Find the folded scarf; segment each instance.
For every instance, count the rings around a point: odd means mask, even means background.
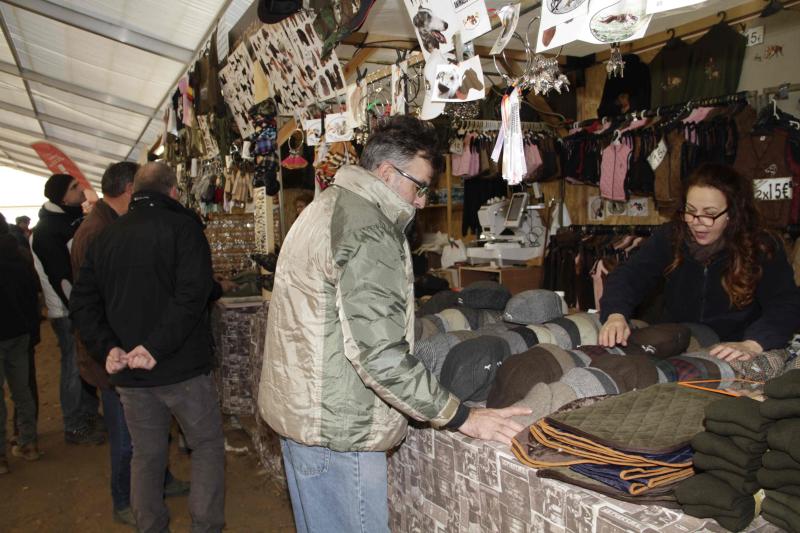
[[[735,423],[755,433],[760,433],[766,430],[772,422],[764,417],[760,414],[760,402],[747,397],[728,397],[714,402],[706,406],[705,410],[706,420],[712,420],[718,422]]]
[[[756,477],[762,487],[768,489],[781,489],[786,486],[796,486],[800,485],[800,471],[789,469],[775,469],[763,467],[756,472]]]
[[[785,399],[790,398],[800,398],[800,369],[795,369],[785,373],[769,381],[765,384],[764,391],[769,398]]]
[[[713,470],[705,472],[728,483],[733,489],[742,494],[753,494],[759,490],[760,486],[754,474],[749,479],[724,470]]]
[[[755,511],[755,501],[752,495],[744,495],[738,492],[723,481],[708,474],[699,474],[679,483],[675,490],[675,494],[685,513],[700,518],[712,518],[731,531],[737,531],[743,529],[753,520]]]
[[[752,431],[739,424],[730,422],[722,422],[706,419],[704,423],[706,430],[719,435],[732,436],[739,436],[762,442],[766,440],[767,431]]]
[[[800,397],[796,398],[780,399],[766,399],[762,404],[760,410],[762,416],[775,420],[787,418],[800,417]]]
[[[749,480],[754,478],[758,467],[747,469],[738,466],[722,458],[715,455],[710,455],[702,452],[696,451],[693,458],[695,468],[702,471],[723,470],[740,476]]]
[[[777,421],[772,428],[768,431],[767,438],[770,448],[786,452],[795,460],[800,461],[800,418],[786,419]]]
[[[769,450],[762,456],[762,463],[765,468],[778,470],[783,469],[796,470],[798,477],[798,484],[800,484],[800,462],[796,461],[788,453],[777,450]]]
[[[800,503],[800,499],[786,496],[774,491],[767,491],[767,495],[762,504],[762,509],[766,518],[773,517],[777,518],[781,523],[770,520],[790,532],[800,532],[800,514],[797,510]]]
[[[695,451],[702,452],[709,455],[719,457],[726,460],[740,468],[747,470],[757,470],[761,465],[761,455],[749,454],[734,444],[730,438],[707,432],[697,433],[691,440],[691,444]]]

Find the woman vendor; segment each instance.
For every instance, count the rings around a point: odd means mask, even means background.
[[[703,324],[714,330],[721,342],[711,347],[710,354],[724,360],[748,359],[765,350],[785,347],[793,334],[800,326],[800,290],[795,284],[792,271],[779,238],[771,234],[762,226],[755,206],[752,183],[729,166],[705,163],[684,182],[681,208],[672,221],[656,229],[637,253],[614,270],[607,278],[600,305],[602,325],[598,341],[604,346],[625,345],[630,334],[628,320],[638,304],[664,279],[664,308],[661,322],[686,322]]]

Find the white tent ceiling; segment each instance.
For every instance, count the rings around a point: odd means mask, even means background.
[[[107,164],[124,159],[136,160],[142,151],[159,136],[163,105],[198,51],[219,23],[221,33],[232,28],[255,0],[35,0],[0,0],[0,164],[12,165],[43,175],[50,174],[30,147],[30,143],[47,139],[71,157],[95,185]],[[414,43],[414,31],[402,0],[377,0],[360,33],[397,38]],[[694,8],[665,13],[652,21],[648,34],[662,31],[748,2],[748,0],[709,0]],[[396,60],[394,49],[379,49],[368,61],[370,71]],[[584,56],[607,47],[576,43],[564,47],[564,55]],[[523,32],[529,21],[539,14],[539,2],[521,0],[525,12],[518,26]],[[354,46],[342,45],[337,50],[343,64],[356,52]],[[495,30],[477,40],[478,45],[491,46],[499,30]],[[486,0],[488,8],[500,8],[510,0]],[[509,47],[519,49],[521,44],[513,40]],[[532,36],[538,30],[536,22],[531,27]]]

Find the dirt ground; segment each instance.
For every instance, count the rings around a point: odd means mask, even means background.
[[[92,533],[133,531],[128,527],[113,522],[109,480],[110,471],[108,446],[78,446],[65,444],[58,397],[59,369],[59,353],[55,337],[49,324],[44,322],[41,329],[42,341],[37,347],[36,358],[38,386],[40,395],[39,446],[44,455],[39,461],[30,463],[10,455],[10,445],[6,449],[12,473],[0,476],[0,532],[73,532]],[[249,439],[243,431],[229,428],[226,423],[226,443],[236,449],[249,445],[247,453],[226,453],[226,532],[292,532],[294,528],[288,496],[271,481],[258,465]],[[190,523],[186,496],[167,500],[171,515],[171,531],[176,532],[189,531]],[[177,478],[190,480],[190,462],[187,456],[178,452],[173,439],[170,467]],[[9,409],[9,424],[12,405],[6,394],[6,404]],[[12,435],[10,426],[6,435]]]

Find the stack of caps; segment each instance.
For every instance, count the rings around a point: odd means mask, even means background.
[[[616,498],[643,503],[676,504],[672,492],[679,481],[693,475],[689,439],[702,429],[704,407],[718,398],[716,394],[670,384],[658,384],[644,389],[606,398],[586,407],[562,411],[541,419],[514,437],[511,448],[522,463],[544,471],[537,473],[541,477],[552,477],[571,483],[587,486]]]
[[[762,457],[762,468],[757,471],[757,478],[760,486],[766,489],[766,498],[763,503],[762,512],[765,519],[788,531],[800,531],[800,370],[794,369],[768,382],[765,387],[766,400],[761,404],[760,414],[772,420],[775,424],[767,430],[767,440],[770,449]]]
[[[758,489],[756,473],[761,463],[761,457],[767,447],[766,432],[771,422],[762,416],[759,411],[760,403],[748,397],[729,397],[714,402],[707,406],[705,413],[705,431],[699,433],[693,437],[691,443],[694,450],[694,465],[700,474],[680,484],[676,491],[676,496],[687,514],[702,518],[713,518],[728,530],[737,531],[744,528],[753,520],[755,512],[755,500],[753,495]]]

